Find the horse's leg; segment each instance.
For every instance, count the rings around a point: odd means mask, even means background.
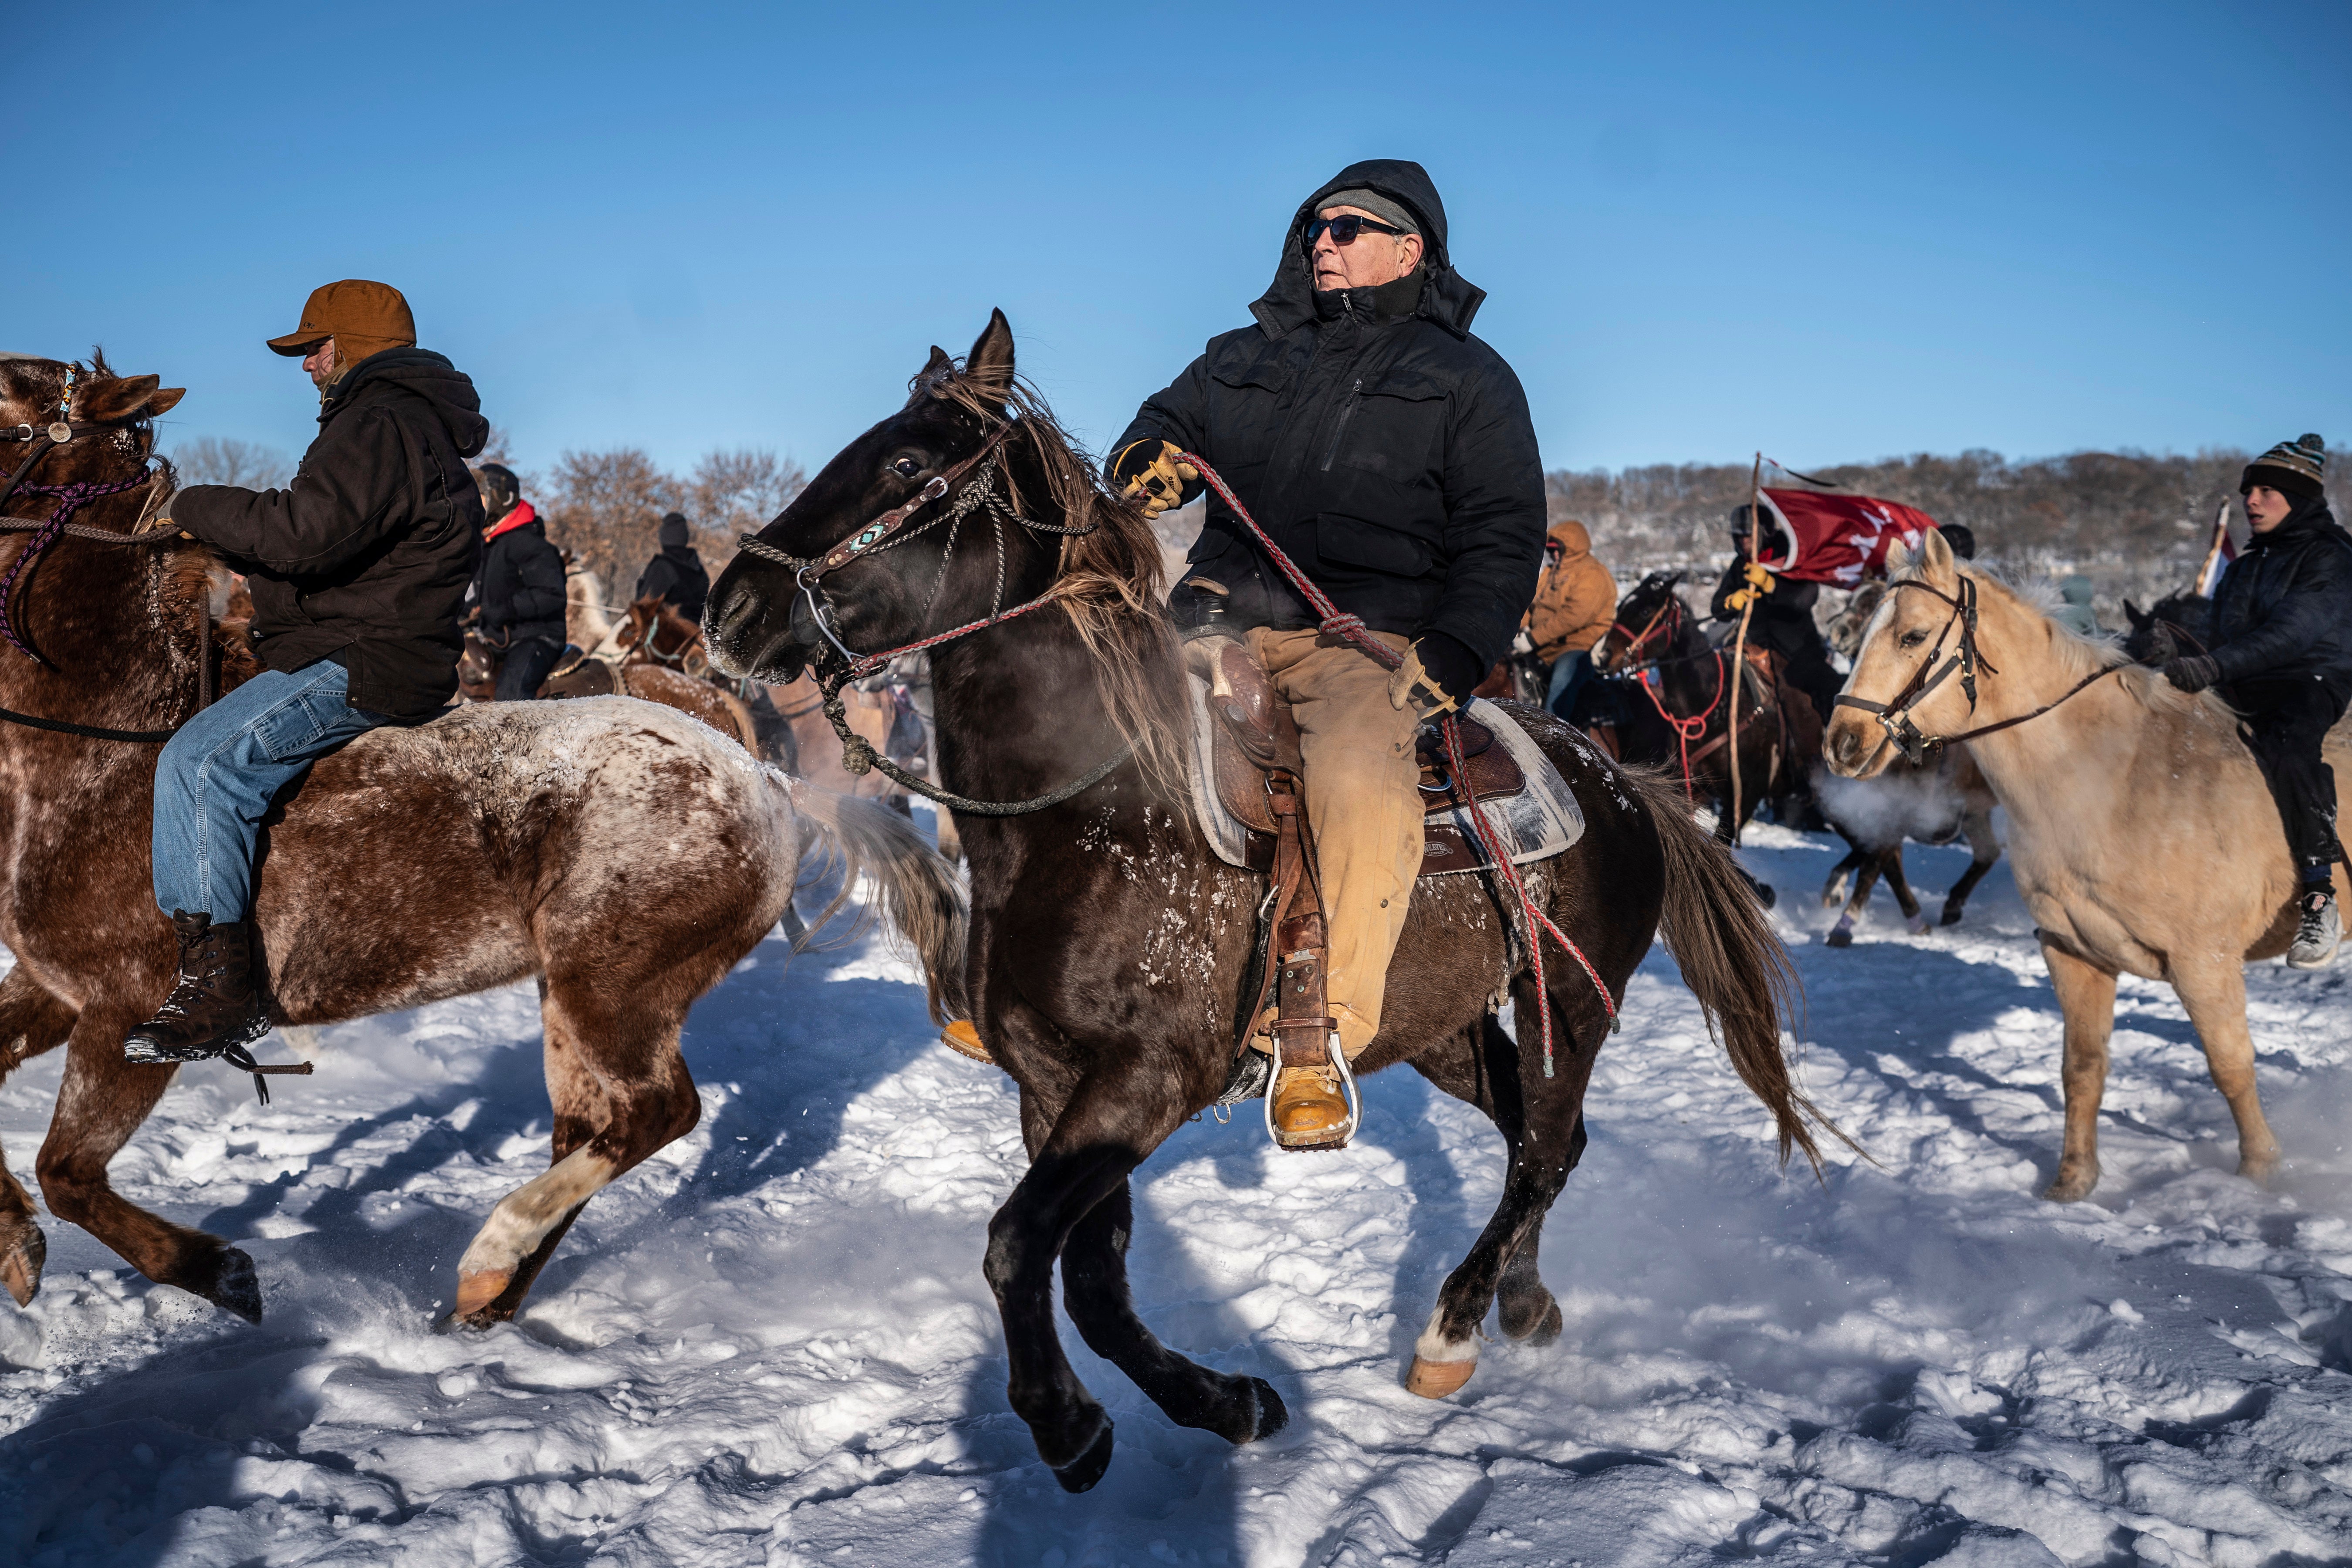
[[[142,1010],[118,998],[93,999],[72,1026],[66,1068],[50,1129],[37,1158],[37,1174],[52,1215],[87,1229],[150,1279],[187,1290],[255,1323],[263,1315],[260,1289],[249,1256],[212,1235],[170,1223],[133,1205],[111,1191],[105,1168],[151,1112],[171,1082],[175,1068],[130,1065],[122,1058],[122,1037],[141,1021]]]
[[[2116,976],[2044,942],[2042,951],[2064,1021],[2063,1075],[2064,1104],[2064,1146],[2056,1177],[2042,1196],[2054,1202],[2076,1202],[2087,1197],[2098,1183],[2097,1120],[2108,1067],[2108,1049],[2116,990]]]
[[[1849,837],[1849,852],[1832,869],[1822,889],[1822,904],[1824,909],[1835,909],[1847,901],[1850,875],[1864,864],[1864,855],[1859,845]]]
[[[1895,898],[1907,927],[1916,934],[1924,933],[1927,927],[1921,918],[1920,904],[1907,879],[1904,865],[1902,842],[1899,838],[1895,844],[1881,851],[1879,855],[1880,865],[1890,890]]]
[[[1844,949],[1852,944],[1853,929],[1861,914],[1865,909],[1883,868],[1885,852],[1865,849],[1857,845],[1853,856],[1858,866],[1853,891],[1838,921],[1824,939],[1825,946]]]
[[[2228,1104],[2236,1124],[2241,1148],[2240,1174],[2266,1184],[2275,1173],[2283,1152],[2267,1124],[2259,1101],[2253,1047],[2248,1028],[2242,966],[2233,953],[2226,963],[2175,967],[2171,982],[2203,1044],[2210,1075]]]
[[[1940,924],[1948,926],[1960,922],[1966,900],[2000,857],[2001,846],[1992,828],[1990,810],[1970,809],[1963,816],[1963,827],[1972,850],[1972,863],[1948,892],[1940,915]]]
[[[1112,1424],[1071,1368],[1058,1339],[1051,1310],[1054,1264],[1078,1222],[1125,1184],[1131,1171],[1181,1123],[1189,1109],[1174,1090],[1165,1064],[1150,1061],[1142,1052],[1107,1052],[1078,1082],[1036,1148],[1030,1169],[990,1223],[984,1269],[1004,1324],[1009,1365],[1008,1401],[1030,1427],[1038,1450],[1066,1491],[1084,1491],[1096,1484],[1108,1465],[1113,1447]]]
[[[1474,1098],[1428,1069],[1433,1082],[1486,1108],[1505,1137],[1509,1156],[1501,1202],[1466,1256],[1444,1281],[1430,1320],[1416,1342],[1406,1388],[1427,1397],[1444,1397],[1461,1388],[1475,1370],[1480,1343],[1478,1330],[1507,1274],[1514,1283],[1506,1305],[1503,1327],[1515,1337],[1538,1334],[1547,1343],[1559,1331],[1558,1308],[1536,1270],[1536,1250],[1541,1223],[1584,1150],[1581,1100],[1603,1027],[1560,1006],[1557,996],[1538,996],[1529,975],[1514,981],[1515,1016],[1526,1039],[1516,1044],[1493,1017],[1483,1018],[1466,1041],[1477,1062],[1480,1091]],[[1551,1005],[1556,1054],[1555,1077],[1543,1078],[1536,1034],[1542,1005]],[[1514,1273],[1511,1267],[1523,1252],[1527,1262]],[[1580,983],[1583,972],[1569,965]]]
[[[1260,1377],[1216,1373],[1164,1347],[1134,1311],[1125,1268],[1125,1255],[1133,1222],[1130,1184],[1123,1180],[1072,1228],[1061,1254],[1066,1309],[1089,1347],[1125,1373],[1171,1419],[1180,1425],[1210,1431],[1236,1445],[1270,1436],[1287,1423],[1287,1410],[1274,1389]]]
[[[0,983],[0,1080],[19,1065],[66,1042],[75,1023],[75,1010],[39,985],[21,962]],[[38,1291],[46,1255],[45,1238],[37,1225],[29,1195],[0,1160],[0,1283],[20,1306],[29,1304]]]
[[[575,1217],[593,1195],[655,1152],[692,1129],[699,1118],[699,1100],[677,1044],[683,1019],[625,1000],[616,1005],[600,999],[594,981],[566,979],[544,985],[542,1006],[547,1084],[554,1114],[551,1168],[501,1200],[463,1255],[451,1321],[479,1328],[510,1319]]]

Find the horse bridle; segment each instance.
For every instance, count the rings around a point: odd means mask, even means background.
[[[2091,672],[2053,700],[2026,713],[1948,735],[1929,736],[1921,733],[1910,715],[1919,701],[1957,671],[1972,714],[1977,707],[1976,674],[1979,668],[1990,675],[2001,673],[1985,658],[1977,644],[1978,589],[1973,579],[1964,574],[1958,578],[1958,594],[1948,595],[1923,581],[1909,579],[1890,582],[1888,590],[1912,589],[1926,592],[1953,607],[1927,657],[1894,697],[1884,704],[1841,692],[1834,704],[1872,713],[1908,763],[1917,766],[1929,752],[2018,726],[2050,711],[2124,666],[2107,665]],[[1956,626],[1960,629],[1957,647],[1938,664],[1935,661]]]
[[[1654,637],[1661,631],[1661,621],[1666,621],[1665,635],[1671,638],[1678,620],[1668,620],[1682,607],[1679,596],[1674,593],[1672,584],[1667,584],[1664,601],[1638,635],[1629,635],[1624,647],[1612,661],[1608,673],[1614,673]],[[1612,622],[1611,631],[1618,633],[1626,633],[1622,622]]]

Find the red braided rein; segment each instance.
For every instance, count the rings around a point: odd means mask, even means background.
[[[1727,683],[1723,653],[1718,648],[1714,654],[1718,672],[1717,690],[1706,710],[1695,717],[1686,719],[1676,716],[1664,707],[1659,691],[1654,689],[1647,672],[1638,679],[1638,683],[1660,716],[1677,734],[1681,770],[1687,800],[1695,800],[1688,742],[1703,734],[1706,723],[1716,708],[1722,700]]]
[[[1554,1050],[1549,996],[1545,984],[1539,931],[1548,931],[1577,961],[1591,980],[1609,1017],[1612,1033],[1618,1026],[1617,1003],[1580,948],[1536,906],[1498,832],[1475,793],[1462,748],[1457,713],[1447,712],[1439,723],[1454,780],[1467,807],[1475,832],[1500,881],[1510,889],[1526,921],[1525,931],[1538,988],[1544,1077],[1554,1077]],[[1196,453],[1178,452],[1175,460],[1194,467],[1318,616],[1318,630],[1352,642],[1385,668],[1394,670],[1404,664],[1404,657],[1378,639],[1357,616],[1343,614],[1268,535],[1210,464]]]

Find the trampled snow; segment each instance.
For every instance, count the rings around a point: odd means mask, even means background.
[[[1094,1493],[1062,1495],[1006,1405],[1001,1331],[979,1270],[987,1217],[1024,1168],[1008,1080],[934,1044],[910,967],[876,940],[796,957],[772,940],[693,1013],[686,1050],[706,1098],[701,1127],[591,1204],[515,1325],[483,1335],[435,1335],[460,1251],[494,1201],[544,1166],[550,1127],[530,987],[323,1031],[320,1071],[257,1108],[241,1075],[191,1068],[112,1168],[127,1196],[239,1241],[258,1263],[269,1314],[257,1329],[138,1277],[83,1232],[50,1218],[47,1288],[27,1312],[1,1300],[0,1562],[28,1565],[380,1563],[890,1564],[1654,1564],[1752,1556],[1813,1564],[2302,1563],[2352,1557],[2352,970],[2250,974],[2263,1093],[2290,1162],[2274,1192],[2237,1179],[2231,1125],[2168,989],[2124,982],[2095,1202],[2062,1208],[2036,1200],[2059,1152],[2059,1018],[2006,868],[1981,888],[1962,927],[1911,939],[1883,893],[1845,952],[1819,945],[1832,916],[1811,906],[1834,841],[1760,827],[1746,859],[1784,894],[1777,915],[1810,990],[1799,1033],[1805,1084],[1879,1162],[1835,1161],[1822,1184],[1774,1167],[1766,1118],[1732,1077],[1662,951],[1639,973],[1588,1102],[1592,1144],[1545,1231],[1543,1270],[1567,1317],[1552,1348],[1495,1342],[1463,1394],[1433,1404],[1400,1387],[1412,1340],[1497,1196],[1502,1149],[1486,1121],[1401,1070],[1370,1080],[1365,1133],[1341,1155],[1277,1156],[1254,1114],[1187,1126],[1142,1172],[1132,1272],[1143,1313],[1167,1341],[1210,1365],[1268,1377],[1294,1417],[1273,1441],[1242,1449],[1171,1425],[1064,1327],[1073,1362],[1117,1421],[1118,1457]],[[23,1068],[0,1094],[0,1139],[28,1185],[62,1053]],[[1939,898],[1966,851],[1912,849],[1913,874]]]

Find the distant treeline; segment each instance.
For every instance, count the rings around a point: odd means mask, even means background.
[[[2083,572],[2093,578],[2101,621],[2117,625],[2126,595],[2143,604],[2189,584],[2206,551],[2217,509],[2227,499],[2243,528],[2235,500],[2245,452],[2213,448],[2190,456],[2091,452],[2018,461],[1983,449],[1807,469],[1807,473],[1849,489],[1909,504],[1945,522],[1964,523],[1976,533],[1981,556],[2028,574]],[[1717,569],[1729,559],[1728,513],[1748,497],[1751,466],[1687,464],[1547,474],[1551,517],[1580,519],[1591,529],[1595,552],[1628,587],[1646,570],[1675,566]],[[1768,466],[1764,483],[1774,488],[1809,488]],[[2330,489],[2340,519],[2352,485]]]

